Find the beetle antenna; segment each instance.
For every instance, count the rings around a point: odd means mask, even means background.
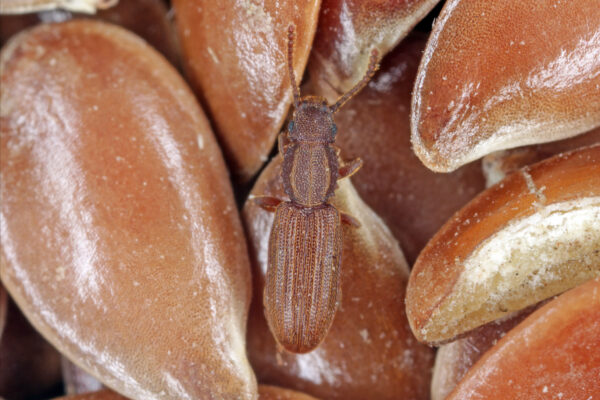
[[[300,102],[300,93],[299,88],[296,81],[293,66],[294,38],[295,40],[295,26],[291,23],[288,28],[288,62],[289,76],[292,87],[293,92],[293,96],[294,106],[297,108]]]
[[[379,67],[378,60],[378,51],[374,48],[371,53],[369,64],[366,72],[361,81],[356,84],[352,89],[340,97],[334,105],[330,106],[330,110],[333,114],[340,108],[351,98],[366,86],[366,85],[373,76]]]

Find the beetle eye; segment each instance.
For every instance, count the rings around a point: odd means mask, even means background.
[[[293,131],[294,127],[294,121],[290,121],[288,125],[288,131],[291,132]]]
[[[337,126],[334,124],[333,123],[331,130],[333,135],[335,136],[337,133]]]

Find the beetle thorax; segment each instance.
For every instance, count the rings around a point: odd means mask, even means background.
[[[307,207],[314,207],[320,205],[332,196],[336,187],[338,168],[337,156],[334,149],[329,144],[300,142],[291,145],[287,148],[284,160],[282,174],[284,189],[292,202]]]

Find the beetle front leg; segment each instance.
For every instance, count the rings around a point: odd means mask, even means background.
[[[267,211],[271,212],[275,212],[277,207],[284,201],[278,198],[273,197],[269,196],[254,196],[249,198],[258,206]]]
[[[354,174],[362,167],[363,163],[362,159],[358,158],[355,159],[348,162],[346,162],[339,168],[338,173],[338,179],[340,179],[352,176]]]

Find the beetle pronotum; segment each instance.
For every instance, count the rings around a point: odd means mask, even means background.
[[[324,98],[313,96],[301,97],[295,78],[293,68],[294,26],[288,28],[288,65],[290,80],[293,88],[294,112],[286,135],[283,131],[279,138],[279,151],[283,155],[282,178],[284,189],[290,200],[286,201],[271,197],[258,197],[254,200],[263,208],[276,212],[269,241],[268,264],[264,297],[265,314],[269,326],[276,339],[286,350],[297,353],[303,353],[313,350],[325,337],[333,320],[340,298],[340,264],[342,248],[342,222],[356,226],[360,225],[354,218],[341,212],[328,202],[337,187],[337,180],[354,174],[363,164],[359,158],[342,165],[338,162],[339,149],[334,145],[337,129],[332,115],[346,102],[366,85],[377,69],[377,51],[373,49],[367,72],[361,81],[348,92],[340,97],[334,105],[329,106]]]

